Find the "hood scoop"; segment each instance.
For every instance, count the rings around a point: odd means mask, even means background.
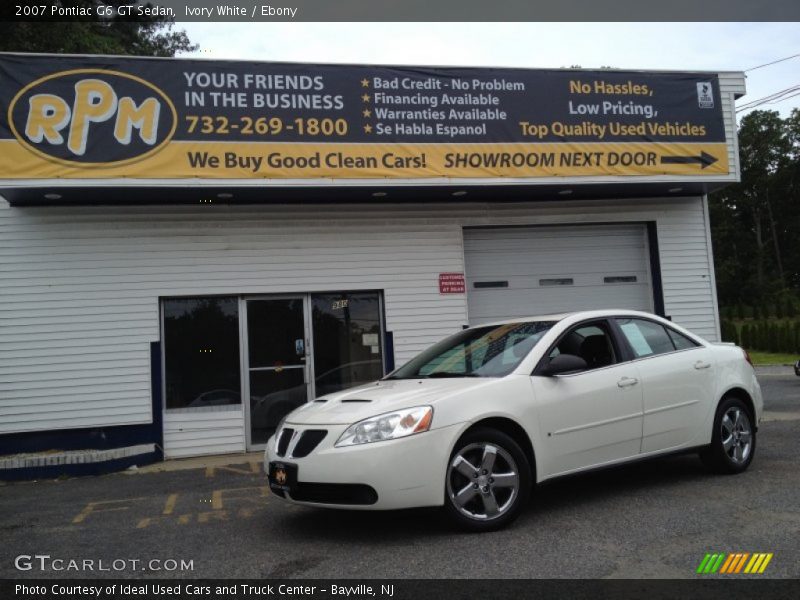
[[[345,398],[347,399],[341,399],[341,403],[369,403],[373,400],[365,399]]]

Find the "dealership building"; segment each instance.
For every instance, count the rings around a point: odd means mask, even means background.
[[[290,409],[327,393],[377,379],[430,345],[468,325],[525,316],[602,308],[628,308],[657,313],[712,341],[720,338],[707,194],[740,179],[734,101],[745,92],[743,73],[488,69],[290,64],[85,56],[0,55],[0,479],[113,470],[158,459],[259,450]]]

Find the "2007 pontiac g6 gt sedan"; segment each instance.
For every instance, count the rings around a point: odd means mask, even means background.
[[[338,508],[383,509],[440,506],[462,527],[479,531],[499,528],[511,522],[526,506],[533,484],[556,477],[674,452],[697,451],[711,471],[733,474],[744,471],[753,459],[763,403],[760,387],[745,351],[731,344],[710,343],[671,322],[648,313],[605,310],[528,318],[471,327],[444,339],[379,381],[319,398],[289,413],[267,444],[265,463],[272,491],[289,502]]]

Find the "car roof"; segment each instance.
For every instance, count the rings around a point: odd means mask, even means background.
[[[515,323],[547,321],[554,321],[559,322],[566,319],[577,321],[585,319],[598,318],[613,316],[638,316],[648,318],[661,318],[651,313],[627,309],[599,309],[601,310],[580,311],[552,314],[523,317],[516,318],[477,324],[471,327],[475,327],[496,326]]]

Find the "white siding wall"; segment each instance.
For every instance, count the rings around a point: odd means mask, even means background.
[[[195,412],[167,412],[164,417],[164,449],[166,457],[173,458],[244,451],[245,447],[245,423],[243,407],[240,405],[235,407],[218,407],[222,410]]]
[[[738,182],[740,178],[740,168],[738,146],[737,125],[735,113],[735,98],[745,94],[745,78],[742,72],[724,72],[719,74],[719,81],[722,104],[723,119],[724,119],[729,161],[729,180]]]
[[[245,294],[382,288],[385,292],[387,326],[394,334],[397,364],[467,323],[466,298],[461,295],[438,295],[438,272],[463,271],[462,226],[586,222],[657,221],[667,315],[712,340],[717,331],[702,199],[674,199],[508,204],[454,204],[274,206],[12,208],[0,199],[0,433],[151,422],[149,342],[159,339],[158,297],[176,295]],[[244,448],[243,418],[227,414],[217,436],[196,435],[208,425],[204,418],[167,416],[164,435],[178,454],[197,453],[199,447],[218,451]]]

